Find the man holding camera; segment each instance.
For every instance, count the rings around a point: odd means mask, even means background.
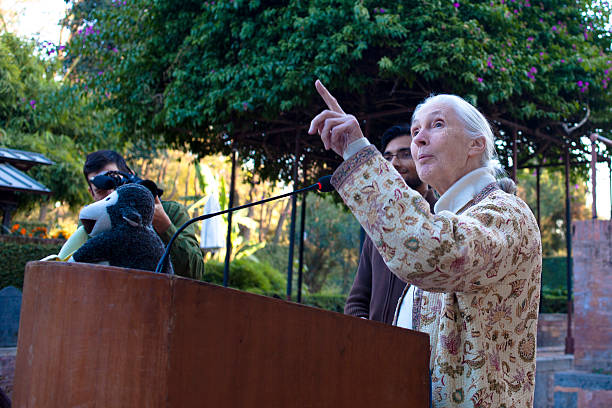
[[[202,254],[195,236],[195,228],[193,223],[180,233],[175,240],[170,251],[171,260],[176,274],[195,279],[202,280],[204,273],[204,264]],[[95,186],[91,181],[95,176],[115,172],[124,173],[128,175],[134,175],[122,156],[113,150],[100,150],[87,155],[83,170],[84,175],[87,181],[89,190],[94,200],[98,201],[109,195],[114,189],[103,190]],[[161,201],[159,196],[155,195],[155,207],[152,225],[159,236],[166,245],[179,227],[190,219],[187,209],[182,204],[172,201]]]

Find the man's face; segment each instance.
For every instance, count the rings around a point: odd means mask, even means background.
[[[400,174],[408,186],[413,189],[416,189],[423,184],[417,173],[415,163],[411,156],[411,147],[412,137],[408,135],[403,135],[392,139],[387,145],[383,154],[383,155],[394,167]]]
[[[105,173],[109,171],[120,171],[115,163],[109,163],[97,172],[91,172],[86,175],[88,181],[89,189],[94,201],[98,201],[106,197],[115,190],[101,190],[94,186],[91,180],[96,176]]]

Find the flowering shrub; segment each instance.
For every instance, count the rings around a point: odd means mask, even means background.
[[[47,239],[51,238],[56,239],[68,239],[70,235],[67,231],[63,230],[59,230],[52,234],[50,234],[47,227],[39,225],[30,226],[23,224],[15,223],[10,230],[10,234],[15,236],[28,237]]]
[[[558,123],[579,123],[589,106],[589,125],[603,135],[612,133],[610,79],[610,3],[581,0],[476,0],[424,2],[402,2],[382,0],[314,0],[307,2],[218,1],[190,2],[133,0],[126,3],[116,0],[113,6],[85,7],[83,2],[75,2],[68,25],[85,30],[82,35],[72,36],[67,48],[68,58],[81,60],[72,72],[76,83],[88,87],[101,105],[118,113],[112,117],[123,135],[163,133],[166,139],[204,155],[228,151],[229,135],[237,132],[249,135],[234,145],[262,178],[291,179],[292,169],[285,144],[277,149],[280,131],[309,123],[322,104],[312,84],[319,77],[341,102],[346,112],[376,114],[397,109],[407,112],[430,93],[456,93],[478,106],[497,129],[502,165],[510,167],[515,124],[551,137],[536,138],[522,130],[520,144],[526,148],[520,163],[537,151],[552,157],[559,149],[550,147],[564,136]],[[330,164],[317,136],[300,135],[302,146],[309,146],[309,169],[328,172]],[[374,120],[368,121],[370,134],[379,135],[389,123]],[[93,20],[96,26],[85,33]]]
[[[67,232],[63,230],[58,230],[52,237],[55,239],[67,239],[71,236]]]
[[[26,236],[27,232],[26,228],[21,226],[20,224],[14,224],[12,228],[11,229],[11,234],[14,235]]]
[[[31,234],[30,232],[30,236],[41,238],[48,238],[48,232],[46,227],[35,227],[36,228],[33,228]]]

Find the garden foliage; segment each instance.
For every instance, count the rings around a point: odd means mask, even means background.
[[[210,1],[136,0],[128,2],[83,0],[75,2],[68,24],[77,32],[70,41],[67,61],[78,61],[73,75],[94,90],[100,105],[116,112],[113,118],[124,137],[163,133],[168,141],[202,154],[229,151],[232,139],[243,160],[249,160],[263,177],[290,179],[294,131],[275,138],[271,130],[302,126],[299,137],[310,156],[309,167],[313,173],[325,171],[323,163],[334,162],[322,150],[321,143],[305,136],[305,126],[323,106],[312,84],[318,77],[334,92],[347,112],[360,115],[402,107],[412,107],[431,92],[457,93],[474,103],[497,125],[502,164],[511,165],[511,136],[517,123],[521,145],[519,161],[525,163],[537,155],[557,159],[564,148],[553,143],[563,135],[561,123],[576,124],[590,111],[589,122],[580,130],[584,134],[596,129],[608,137],[612,128],[610,73],[612,66],[609,25],[610,5],[607,1],[569,0],[360,1],[356,0],[267,1],[251,0]],[[383,122],[371,121],[370,131],[374,138],[381,134]],[[524,129],[552,137],[538,141]],[[578,154],[579,141],[573,139],[573,154]]]

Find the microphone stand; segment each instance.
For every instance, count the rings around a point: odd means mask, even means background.
[[[160,273],[169,255],[170,249],[177,236],[188,226],[195,222],[211,218],[216,216],[250,207],[256,205],[263,204],[278,199],[287,197],[296,194],[312,190],[317,190],[323,192],[333,191],[333,188],[330,182],[331,176],[325,176],[320,178],[318,182],[310,186],[277,196],[231,208],[217,212],[203,215],[193,218],[186,222],[179,228],[177,230],[171,238],[166,247],[166,249],[162,257],[159,261],[155,270],[155,273]]]

